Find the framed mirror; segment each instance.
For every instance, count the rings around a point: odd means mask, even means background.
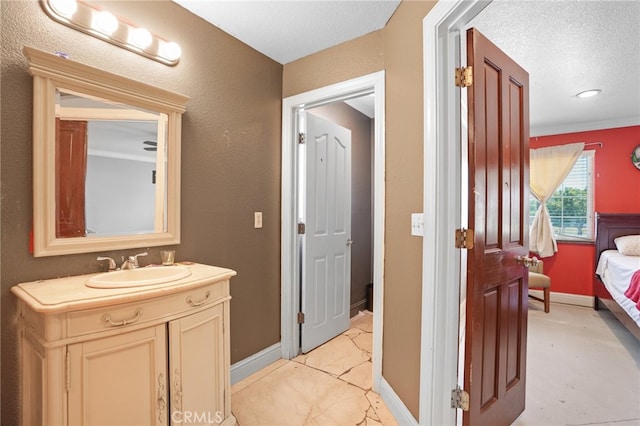
[[[180,170],[181,118],[189,98],[25,46],[24,52],[29,61],[29,69],[34,81],[33,145],[34,157],[34,257],[175,244],[180,243]]]

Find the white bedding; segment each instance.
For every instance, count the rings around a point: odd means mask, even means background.
[[[633,274],[640,269],[640,256],[627,256],[623,255],[616,250],[606,250],[601,255],[596,270],[596,274],[600,276],[602,281],[609,292],[614,299],[629,315],[640,327],[640,312],[633,301],[624,295],[629,286]]]

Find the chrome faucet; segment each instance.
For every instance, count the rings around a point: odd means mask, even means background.
[[[115,271],[117,268],[115,260],[113,258],[104,256],[100,256],[95,260],[102,261],[106,260],[109,261],[109,271]]]
[[[120,268],[122,270],[133,269],[137,269],[139,266],[138,259],[136,259],[140,256],[147,256],[148,254],[147,252],[143,252],[135,255],[129,256],[127,260],[124,260]]]

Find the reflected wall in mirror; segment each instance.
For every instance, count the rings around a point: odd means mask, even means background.
[[[25,47],[24,51],[30,62],[30,71],[34,79],[34,256],[43,256],[175,244],[179,243],[181,114],[187,101],[186,97],[30,48]]]

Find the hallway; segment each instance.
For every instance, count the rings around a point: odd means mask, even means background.
[[[232,386],[232,410],[240,426],[263,425],[359,425],[373,426],[380,425],[389,426],[398,425],[378,394],[372,391],[372,313],[362,312],[351,320],[351,326],[349,330],[312,351],[291,360],[280,360]]]

